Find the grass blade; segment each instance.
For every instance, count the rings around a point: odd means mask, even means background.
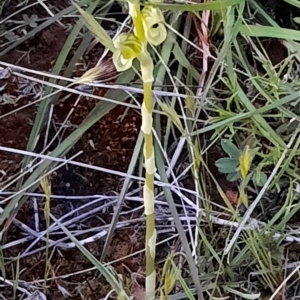
[[[275,38],[282,39],[299,41],[300,39],[300,32],[297,30],[282,28],[275,28],[271,26],[251,25],[241,25],[240,29],[240,33],[247,36],[254,37],[262,37]]]
[[[177,11],[185,11],[196,12],[205,10],[218,11],[223,9],[229,6],[240,4],[246,0],[218,0],[214,1],[211,1],[203,3],[191,4],[158,4],[156,5],[162,9],[166,9],[174,12]]]

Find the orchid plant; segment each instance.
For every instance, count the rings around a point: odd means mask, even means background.
[[[152,129],[153,118],[152,115],[152,84],[154,80],[153,75],[154,64],[148,49],[148,45],[157,46],[164,42],[167,36],[167,31],[165,25],[165,20],[161,10],[153,5],[157,0],[150,1],[142,6],[139,0],[127,0],[129,14],[133,23],[133,29],[132,33],[122,33],[113,41],[106,32],[94,18],[89,14],[76,5],[84,20],[87,27],[103,45],[113,53],[113,62],[118,72],[122,72],[131,68],[134,60],[137,59],[140,65],[144,91],[144,97],[141,109],[142,121],[141,129],[144,134],[144,150],[145,168],[146,172],[143,192],[144,202],[144,208],[146,219],[146,299],[155,299],[156,276],[155,265],[156,239],[155,219],[154,196],[154,175],[156,171],[154,152]]]

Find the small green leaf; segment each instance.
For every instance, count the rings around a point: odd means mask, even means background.
[[[278,134],[282,134],[287,131],[288,125],[289,124],[283,123],[285,124],[281,124],[276,130],[276,131]]]
[[[218,160],[217,160],[215,164],[219,171],[220,172],[224,174],[226,174],[230,173],[235,172],[239,164],[239,161],[236,159],[226,158],[222,158]]]
[[[256,185],[260,187],[261,187],[266,183],[267,179],[267,175],[264,173],[260,171],[256,170],[253,176],[253,180]]]
[[[233,182],[237,181],[240,177],[240,176],[239,172],[231,172],[233,173],[229,173],[226,177],[227,181],[232,182]]]
[[[240,151],[236,146],[236,145],[229,140],[223,139],[222,138],[221,144],[222,148],[230,157],[238,160],[240,156],[241,152]]]
[[[300,17],[294,17],[293,19],[295,23],[296,23],[300,24]]]

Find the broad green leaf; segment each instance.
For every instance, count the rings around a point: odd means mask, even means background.
[[[299,24],[300,24],[300,17],[295,17],[293,18],[294,22],[295,22]]]

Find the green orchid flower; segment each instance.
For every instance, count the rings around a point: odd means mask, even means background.
[[[113,61],[116,68],[118,72],[121,72],[127,70],[132,67],[133,60],[137,58],[140,62],[141,66],[141,70],[143,82],[153,82],[153,71],[154,67],[152,59],[149,53],[146,48],[146,44],[140,41],[135,35],[126,33],[122,33],[115,39],[114,44],[115,50],[113,53]]]
[[[113,53],[113,61],[116,68],[118,72],[121,72],[129,69],[132,65],[132,63],[134,59],[139,57],[143,51],[144,46],[143,44],[135,35],[126,33],[121,33],[115,40],[113,43],[115,48],[115,50]]]
[[[160,9],[152,6],[148,5],[143,8],[143,9],[141,13],[142,17],[142,21],[144,29],[145,37],[147,41],[148,42],[153,45],[156,46],[160,44],[166,39],[167,35],[167,31],[165,25],[165,20],[163,15]]]

